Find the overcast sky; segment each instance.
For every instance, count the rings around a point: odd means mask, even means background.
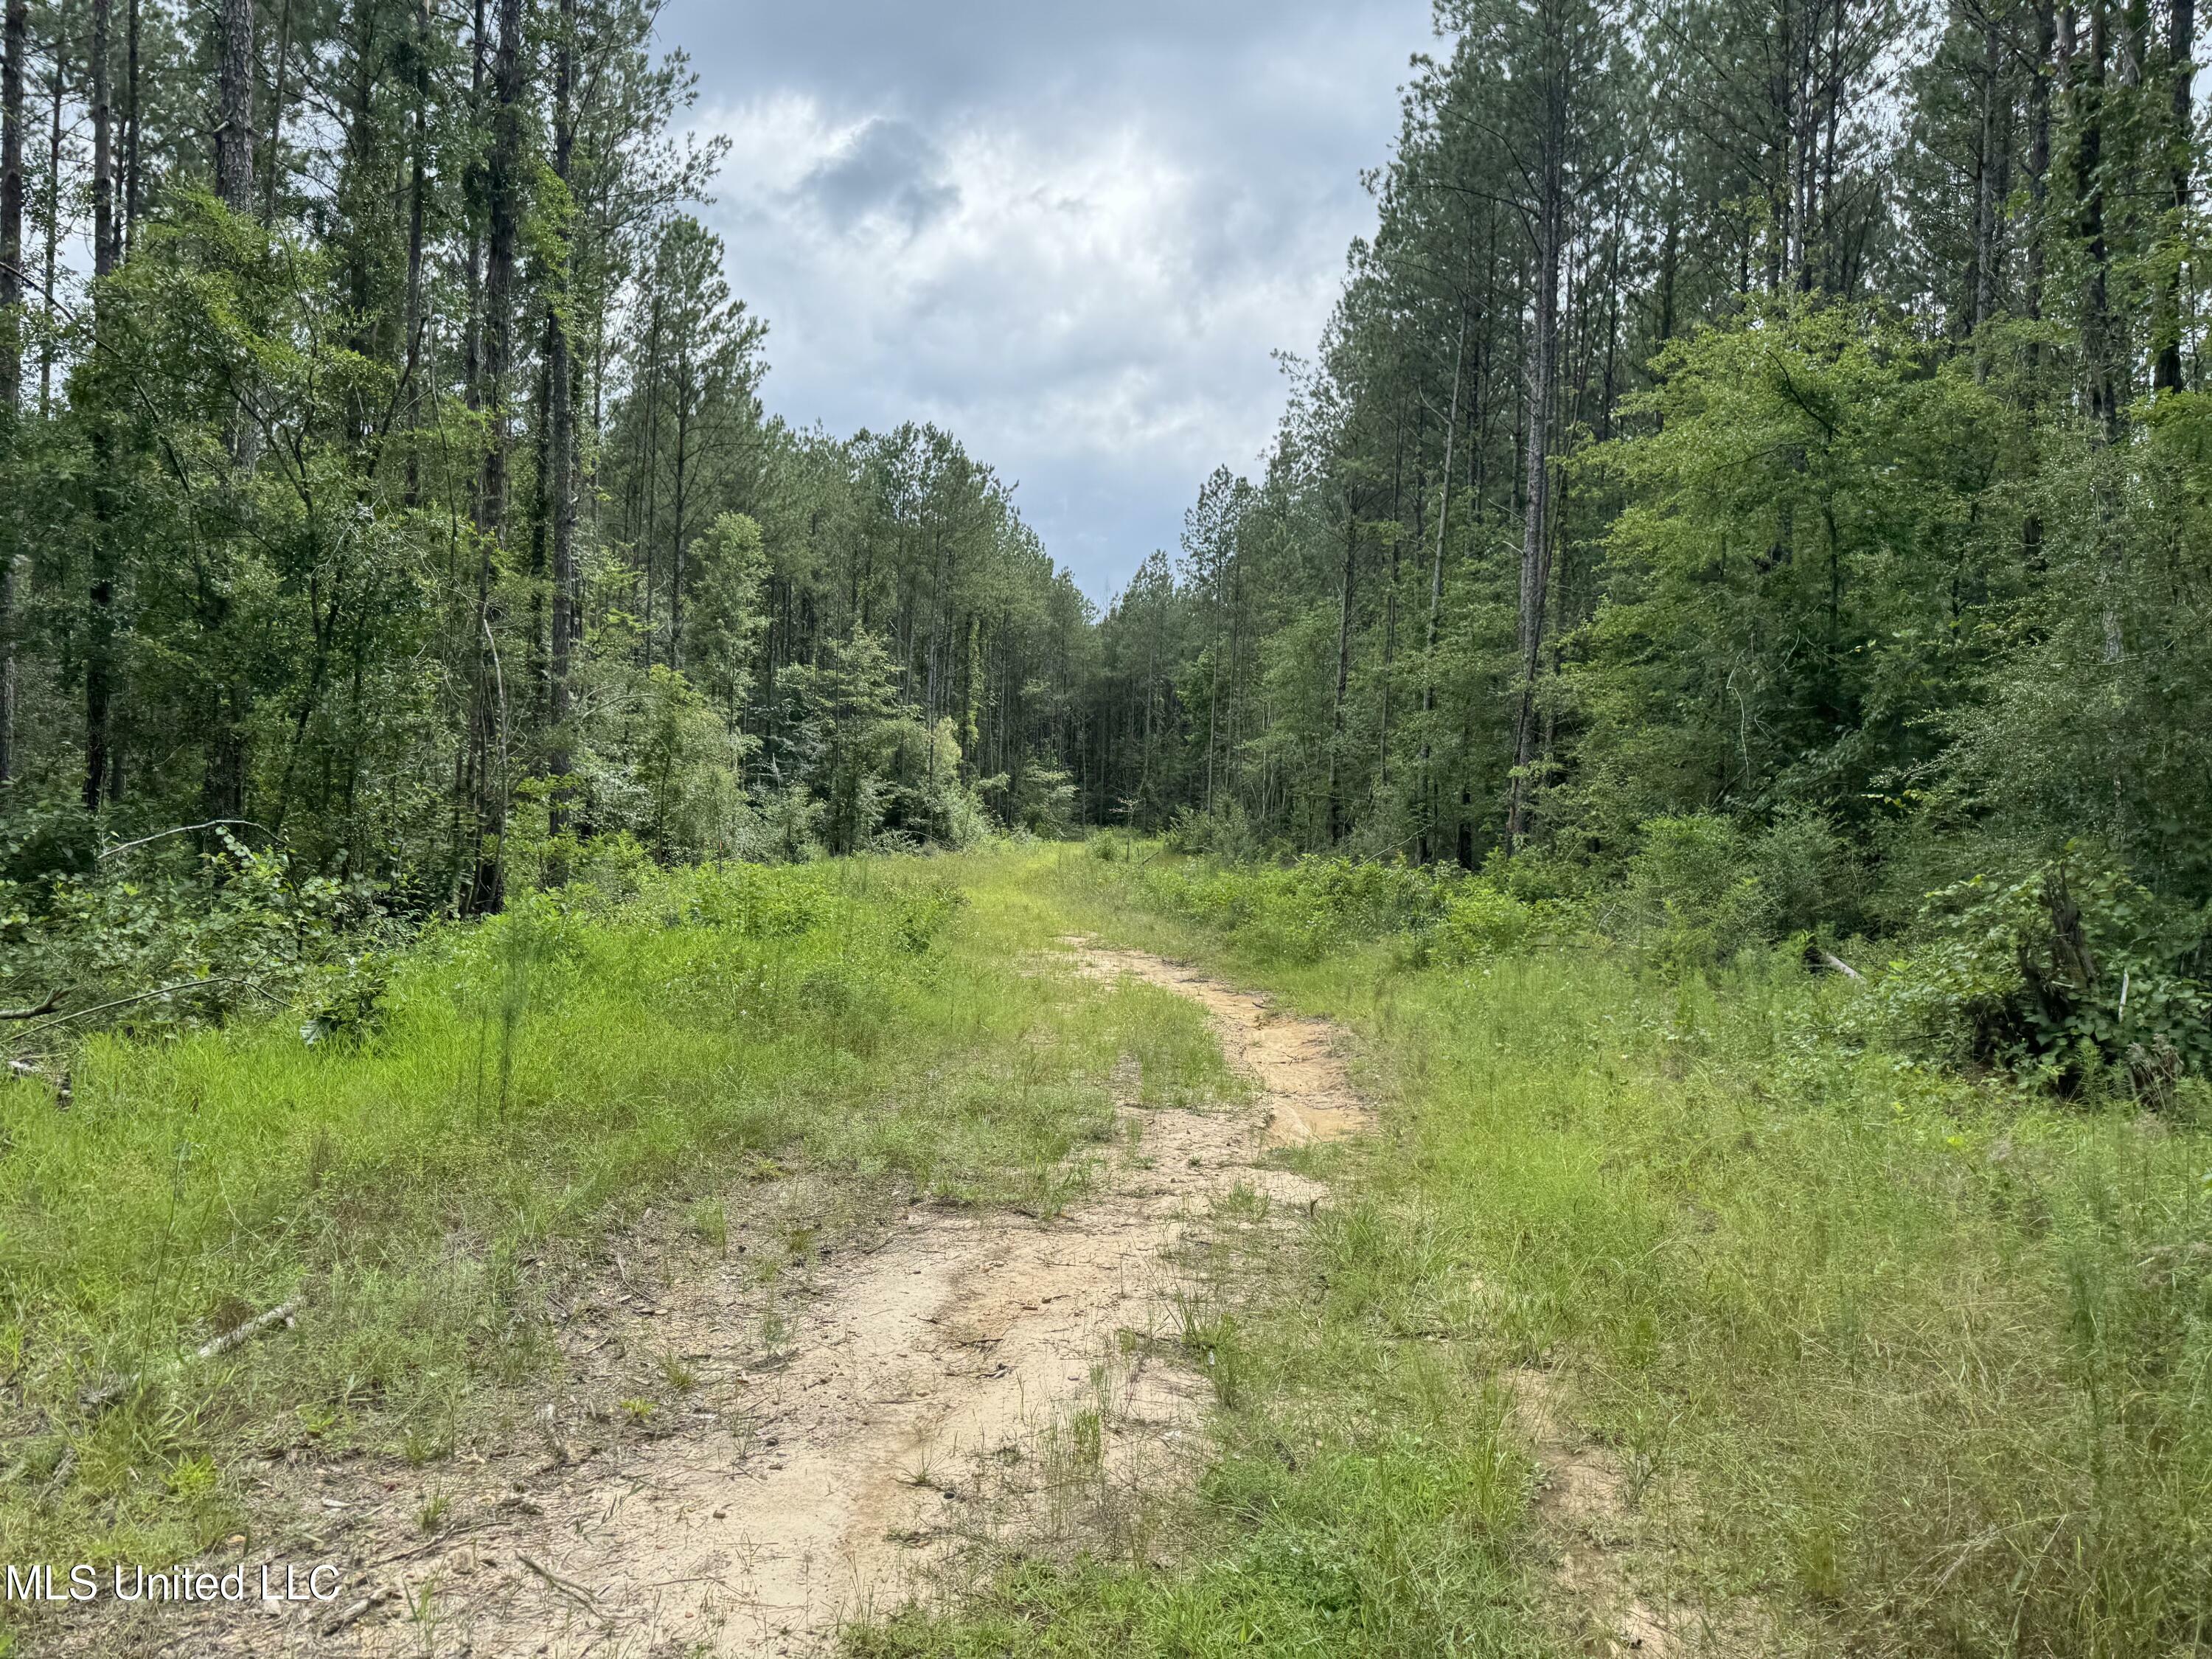
[[[1218,463],[1248,470],[1269,439],[1282,397],[1273,349],[1310,354],[1338,289],[1348,240],[1371,228],[1373,207],[1358,175],[1387,159],[1410,54],[1430,46],[1428,0],[668,0],[662,39],[690,52],[702,82],[697,125],[732,142],[708,220],[727,241],[732,285],[769,325],[768,405],[789,421],[840,432],[933,419],[1013,481],[1023,512],[1088,592],[1103,599],[1154,546],[1173,546],[1200,482]]]

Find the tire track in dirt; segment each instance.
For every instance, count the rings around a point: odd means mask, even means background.
[[[1128,975],[1192,999],[1206,1008],[1230,1058],[1257,1082],[1263,1112],[1120,1108],[1134,1157],[1121,1157],[1057,1219],[911,1208],[872,1246],[817,1271],[771,1363],[762,1363],[764,1291],[743,1265],[659,1294],[650,1324],[628,1334],[696,1364],[698,1395],[739,1401],[744,1435],[714,1412],[661,1437],[567,1464],[558,1426],[545,1425],[554,1462],[523,1491],[477,1492],[465,1535],[428,1545],[401,1532],[404,1503],[352,1540],[392,1567],[355,1588],[386,1597],[334,1636],[296,1613],[233,1614],[228,1629],[169,1651],[417,1653],[433,1625],[436,1650],[506,1655],[806,1654],[827,1645],[841,1623],[927,1596],[979,1537],[1035,1538],[1056,1526],[1054,1468],[1073,1457],[1096,1494],[1171,1490],[1191,1472],[1188,1444],[1211,1389],[1183,1353],[1174,1254],[1224,1198],[1253,1212],[1304,1213],[1322,1194],[1316,1182],[1260,1163],[1268,1150],[1355,1134],[1370,1121],[1347,1080],[1331,1025],[1277,1015],[1266,1001],[1149,955],[1061,939],[1075,972],[1103,980]]]

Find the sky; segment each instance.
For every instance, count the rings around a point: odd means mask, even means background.
[[[787,421],[838,432],[934,420],[1018,487],[1017,504],[1086,592],[1103,600],[1156,546],[1173,549],[1201,480],[1219,464],[1249,471],[1271,439],[1284,394],[1275,350],[1311,354],[1338,293],[1350,240],[1371,229],[1375,208],[1360,175],[1389,158],[1410,55],[1431,45],[1425,0],[667,0],[661,40],[688,52],[701,79],[694,125],[731,143],[706,221],[725,238],[731,286],[769,325],[767,405]]]

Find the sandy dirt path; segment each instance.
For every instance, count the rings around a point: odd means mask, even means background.
[[[368,1608],[264,1609],[143,1650],[592,1656],[810,1654],[826,1647],[840,1623],[928,1595],[977,1540],[1065,1534],[1069,1512],[1170,1489],[1194,1472],[1191,1439],[1210,1393],[1200,1356],[1182,1342],[1192,1288],[1173,1265],[1177,1249],[1227,1200],[1237,1215],[1303,1216],[1322,1195],[1316,1183],[1262,1163],[1267,1151],[1356,1133],[1366,1122],[1327,1024],[1278,1016],[1266,1002],[1157,957],[1072,937],[1060,942],[1075,972],[1102,978],[1129,974],[1201,1003],[1230,1055],[1257,1084],[1258,1106],[1207,1112],[1121,1106],[1122,1149],[1057,1218],[913,1208],[857,1250],[811,1270],[805,1291],[770,1316],[756,1269],[733,1261],[726,1273],[656,1292],[610,1340],[655,1345],[693,1374],[694,1419],[573,1462],[550,1414],[544,1430],[550,1459],[503,1494],[487,1479],[448,1540],[407,1536],[408,1492],[380,1501],[357,1480],[327,1506],[362,1505],[348,1537],[368,1559],[353,1588]]]

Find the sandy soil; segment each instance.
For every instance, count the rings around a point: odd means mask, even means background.
[[[641,1285],[623,1264],[570,1328],[567,1385],[543,1407],[537,1446],[455,1472],[434,1533],[423,1535],[419,1473],[356,1465],[319,1471],[319,1504],[296,1543],[352,1562],[346,1599],[325,1607],[270,1606],[190,1618],[173,1607],[106,1627],[97,1644],[142,1654],[798,1655],[821,1650],[842,1621],[933,1594],[994,1539],[1039,1548],[1119,1527],[1121,1547],[1140,1540],[1144,1503],[1193,1472],[1188,1439],[1209,1396],[1202,1346],[1188,1342],[1198,1291],[1175,1267],[1178,1250],[1212,1227],[1286,1224],[1320,1200],[1316,1184],[1262,1163],[1267,1150],[1356,1133],[1366,1122],[1326,1024],[1276,1017],[1265,1002],[1151,956],[1062,940],[1077,972],[1136,975],[1202,1003],[1230,1054],[1256,1079],[1261,1107],[1216,1113],[1122,1107],[1121,1149],[1055,1219],[915,1207],[860,1230],[864,1249],[804,1250],[804,1271],[764,1282],[757,1250],[731,1249],[706,1273]],[[681,1382],[682,1410],[643,1412],[611,1396],[647,1358]],[[775,1236],[805,1239],[806,1183],[792,1182]]]

